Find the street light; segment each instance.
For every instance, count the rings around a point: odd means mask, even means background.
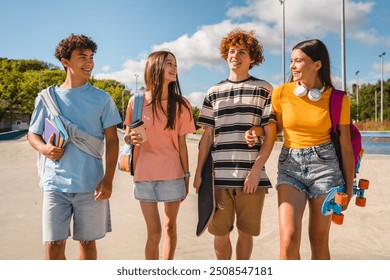
[[[375,90],[375,124],[377,121],[377,90]]]
[[[136,93],[138,93],[138,79],[139,75],[137,74],[133,75],[135,76],[136,82]]]
[[[124,110],[124,89],[122,89],[122,129],[124,129],[124,117],[125,119]]]
[[[359,121],[359,82],[358,75],[360,71],[358,71],[360,70],[356,71],[356,74],[355,72],[357,82],[356,85],[356,94],[357,110],[357,121]]]
[[[342,64],[342,90],[345,91],[346,89],[346,70],[345,63],[346,65],[345,50],[345,0],[342,0],[341,3],[341,44]]]
[[[378,56],[381,58],[381,122],[383,125],[383,58],[386,54],[384,51],[383,53]]]
[[[283,12],[282,29],[282,82],[285,83],[285,0],[279,0],[279,1],[282,6]]]

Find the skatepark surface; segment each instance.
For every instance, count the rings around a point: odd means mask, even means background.
[[[41,240],[41,213],[42,197],[36,165],[37,152],[33,150],[24,136],[16,140],[0,141],[0,223],[1,227],[0,250],[0,260],[44,260],[44,247]],[[390,156],[365,154],[362,161],[359,177],[370,180],[370,188],[366,191],[367,205],[363,208],[354,205],[354,197],[345,215],[343,226],[332,224],[330,238],[331,258],[338,260],[390,260],[390,189],[389,184]],[[110,200],[113,231],[97,242],[99,260],[143,260],[146,237],[146,228],[138,202],[133,198],[132,177],[127,173],[116,171],[112,196]],[[189,195],[180,208],[178,219],[178,239],[175,260],[215,260],[213,245],[213,237],[206,231],[200,237],[196,237],[197,213],[197,196],[192,186],[191,177]],[[277,192],[273,187],[266,196],[262,219],[262,227],[260,236],[254,238],[252,260],[277,260],[279,256],[279,242],[277,204]],[[272,184],[276,183],[277,159],[281,145],[276,145],[266,165],[267,171]],[[308,211],[305,211],[301,250],[301,258],[308,261],[311,257],[307,231]],[[197,158],[198,140],[194,138],[187,139],[191,173],[195,174]],[[77,259],[77,242],[69,238],[67,242],[67,259]],[[230,236],[234,243],[238,235],[235,228]]]

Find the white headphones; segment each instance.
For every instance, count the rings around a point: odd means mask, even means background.
[[[312,101],[318,101],[320,100],[325,89],[325,86],[322,86],[324,87],[320,90],[314,88],[308,91],[308,98]],[[297,82],[296,87],[294,90],[294,94],[299,97],[301,97],[305,96],[307,92],[307,88],[304,86],[299,83],[301,82]]]

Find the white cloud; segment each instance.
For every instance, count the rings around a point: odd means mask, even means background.
[[[174,41],[166,42],[152,47],[153,51],[164,49],[168,49],[174,53],[178,61],[179,68],[183,71],[191,69],[195,64],[210,68],[220,69],[222,63],[219,54],[219,42],[221,37],[236,26],[227,20],[214,25],[203,26],[191,36],[185,34]]]
[[[374,63],[372,66],[373,71],[378,74],[378,80],[380,77],[381,71],[382,71],[381,67],[381,63]],[[386,76],[390,74],[390,62],[383,62],[383,75]],[[387,59],[386,58],[387,53],[383,58],[383,59]],[[380,61],[380,59],[378,56],[378,61]]]
[[[203,102],[206,95],[206,92],[193,92],[186,96],[186,97],[189,101],[193,107],[196,107],[200,109],[202,108]]]
[[[126,86],[134,91],[136,90],[136,81],[139,89],[144,83],[143,76],[146,59],[141,59],[140,61],[128,60],[123,64],[123,68],[122,70],[110,73],[100,73],[94,76],[94,78],[99,79],[114,79],[122,83],[126,84]],[[139,75],[136,79],[135,75]]]
[[[111,68],[110,65],[105,65],[102,67],[102,71],[104,72],[108,72]]]
[[[179,74],[188,71],[197,65],[217,71],[224,71],[224,63],[219,54],[219,43],[222,37],[231,30],[237,27],[248,30],[255,30],[264,48],[269,54],[279,56],[281,52],[281,45],[282,7],[279,1],[273,0],[249,0],[245,6],[239,7],[231,7],[226,14],[227,19],[219,23],[202,26],[193,34],[185,34],[174,40],[157,44],[151,47],[152,51],[164,49],[168,49],[174,53],[178,60]],[[329,34],[340,34],[341,9],[340,0],[329,0],[325,1],[311,0],[285,0],[286,49],[300,40],[316,37],[322,38]],[[347,33],[350,38],[370,44],[377,44],[381,43],[390,46],[390,38],[383,37],[374,30],[364,30],[364,25],[372,10],[374,2],[357,2],[346,0],[345,4]],[[126,83],[129,87],[134,87],[135,81],[134,74],[139,73],[138,83],[143,83],[143,71],[146,60],[142,59],[139,61],[129,60],[124,63],[122,70],[108,74],[98,74],[95,78],[113,78]]]
[[[340,29],[341,13],[341,9],[340,0],[329,0],[325,1],[311,0],[285,0],[285,18],[286,36],[291,38],[312,37],[319,37],[325,35],[330,32],[333,33],[339,33]],[[251,18],[267,25],[276,25],[276,30],[280,32],[282,25],[282,6],[279,1],[273,0],[253,0],[248,2],[248,5],[243,7],[232,7],[227,14],[230,18],[241,19]],[[368,15],[372,10],[375,3],[371,2],[364,3],[360,2],[355,2],[347,0],[345,3],[345,15],[346,23],[350,31],[359,30],[366,21]]]

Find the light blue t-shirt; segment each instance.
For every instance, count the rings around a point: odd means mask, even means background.
[[[90,85],[87,83],[80,87],[65,89],[56,86],[53,92],[61,114],[71,122],[75,124],[83,131],[100,139],[104,140],[104,129],[116,125],[122,121],[116,106],[110,95],[104,91]],[[94,191],[104,174],[103,163],[102,159],[96,158],[80,150],[73,143],[69,142],[65,147],[64,155],[57,161],[46,159],[45,164],[45,168],[40,182],[41,188],[45,191],[53,190],[62,192],[81,193]],[[49,110],[45,107],[39,95],[35,101],[35,108],[31,118],[29,131],[42,136],[44,129],[44,122],[45,118],[50,116]]]

